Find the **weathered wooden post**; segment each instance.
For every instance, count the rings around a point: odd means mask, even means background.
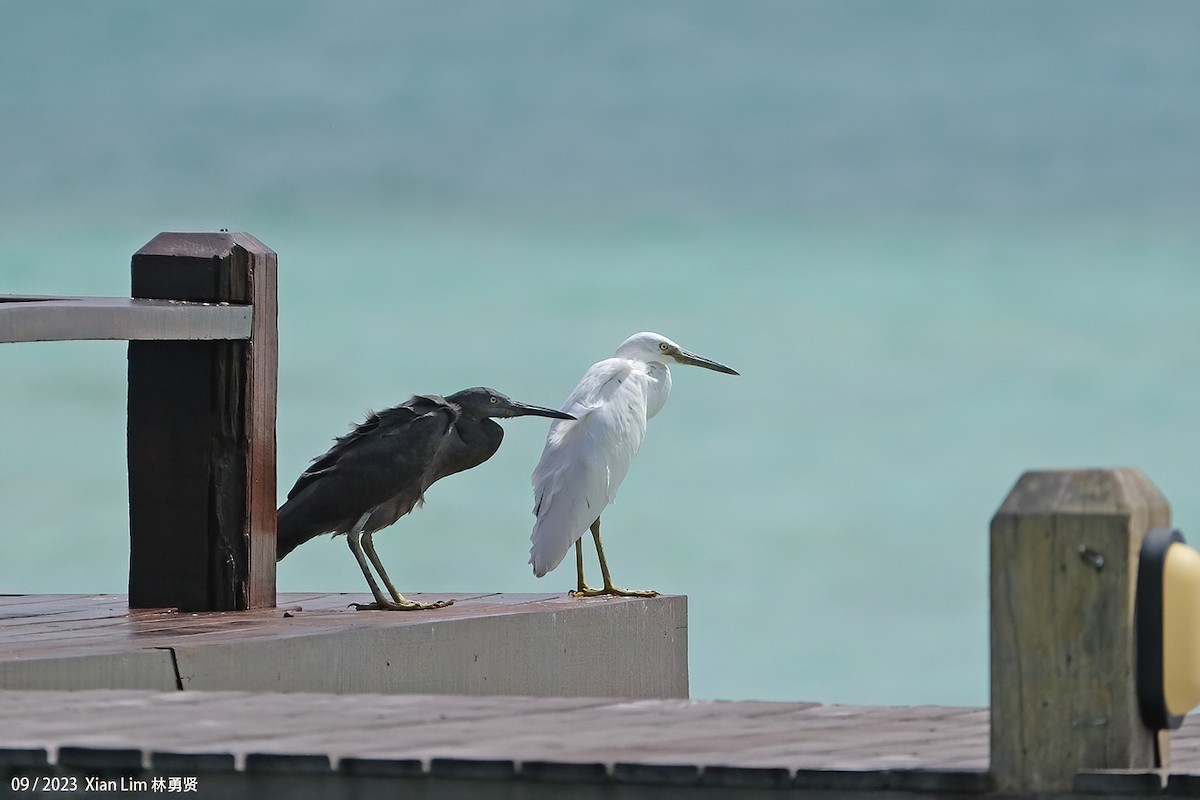
[[[991,666],[991,770],[998,793],[1071,791],[1077,771],[1093,769],[1151,770],[1167,759],[1165,732],[1157,751],[1155,735],[1141,723],[1136,692],[1134,606],[1139,549],[1147,530],[1170,525],[1170,506],[1154,484],[1136,468],[1034,472],[1022,475],[992,520],[990,542]]]
[[[129,602],[133,608],[172,607],[190,611],[273,607],[275,603],[275,428],[277,364],[276,254],[251,235],[223,233],[160,233],[132,257],[132,297],[251,305],[253,317],[250,341],[130,341],[128,355],[128,456],[131,542]]]

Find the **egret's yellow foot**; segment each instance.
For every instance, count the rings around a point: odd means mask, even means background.
[[[574,597],[593,597],[602,595],[636,597],[653,597],[659,594],[656,590],[631,590],[618,588],[613,584],[601,541],[600,530],[600,520],[598,517],[590,527],[593,537],[603,578],[604,589],[594,589],[587,587],[584,581],[582,547],[579,539],[575,541],[577,570],[577,589],[569,593]]]
[[[610,596],[645,597],[653,597],[659,594],[656,590],[634,590],[624,589],[610,585],[608,585],[601,589],[596,589],[584,586],[582,589],[572,590],[569,594],[573,597],[592,597],[609,595]]]
[[[573,597],[591,597],[603,594],[602,590],[595,589],[587,586],[584,576],[584,568],[581,544],[580,539],[576,539],[575,545],[577,572],[577,589],[569,591],[569,595]]]
[[[623,589],[615,587],[609,587],[608,592],[617,596],[642,597],[651,597],[658,596],[659,593],[655,590],[631,589]]]

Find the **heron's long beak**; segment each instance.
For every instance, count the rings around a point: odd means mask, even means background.
[[[548,408],[523,403],[516,401],[512,401],[509,407],[510,412],[509,416],[520,416],[531,415],[569,420],[575,420],[576,417],[564,412]]]
[[[708,369],[726,374],[735,375],[739,375],[739,373],[731,368],[720,363],[689,352],[680,348],[678,353],[674,357],[679,363],[703,367]]]

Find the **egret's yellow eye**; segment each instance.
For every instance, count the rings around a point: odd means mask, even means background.
[[[660,343],[659,347],[661,351],[665,353],[669,351],[669,345],[665,342],[661,343]]]

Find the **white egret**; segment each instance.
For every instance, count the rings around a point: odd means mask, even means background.
[[[533,473],[536,521],[532,531],[530,559],[535,575],[541,577],[558,566],[574,542],[576,554],[577,589],[570,594],[579,597],[603,595],[655,596],[654,590],[624,590],[613,585],[601,542],[599,517],[613,499],[644,439],[647,422],[663,408],[672,385],[669,363],[694,365],[736,376],[736,370],[686,351],[669,339],[657,333],[642,332],[628,338],[611,358],[595,363],[585,374],[560,410],[576,418],[552,423],[541,459]],[[589,588],[584,579],[581,537],[590,527],[602,572],[603,589]]]

